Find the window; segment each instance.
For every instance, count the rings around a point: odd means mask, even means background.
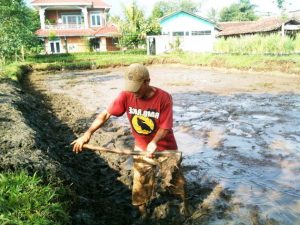
[[[90,15],[90,19],[91,27],[93,27],[100,26],[101,24],[101,17],[100,12],[91,12]]]
[[[76,14],[72,13],[74,14],[62,14],[62,20],[63,24],[70,25],[75,25],[73,24],[77,25],[82,24],[81,17],[82,16],[78,13],[79,14],[74,13]]]
[[[61,49],[60,48],[60,41],[59,39],[55,39],[57,40],[50,41],[49,40],[50,50],[52,54],[55,53],[60,53]]]
[[[178,32],[173,32],[173,36],[184,36],[184,32],[182,31],[176,31]]]
[[[191,34],[192,36],[205,35],[211,35],[211,30],[205,30],[203,31],[192,31]]]

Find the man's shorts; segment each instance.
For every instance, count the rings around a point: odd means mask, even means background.
[[[132,200],[132,204],[135,205],[147,204],[152,198],[155,198],[155,192],[160,188],[182,198],[186,197],[185,196],[185,180],[181,170],[180,164],[182,159],[180,154],[174,154],[175,151],[169,151],[174,153],[166,156],[160,156],[153,158],[149,158],[145,156],[134,156],[133,172],[134,174],[133,181]]]

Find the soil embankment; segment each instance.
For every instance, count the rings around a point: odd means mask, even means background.
[[[118,157],[112,154],[107,154],[102,157],[92,152],[86,152],[76,155],[72,152],[69,144],[75,137],[74,132],[79,133],[87,127],[91,115],[86,114],[80,106],[66,97],[55,95],[47,95],[37,88],[26,78],[22,87],[15,82],[7,80],[0,80],[1,102],[0,119],[1,117],[0,140],[0,160],[1,170],[13,170],[24,169],[32,173],[36,172],[45,177],[59,177],[66,185],[70,185],[75,194],[74,203],[71,208],[72,224],[131,224],[137,213],[131,206],[131,191],[121,181],[129,183],[128,176],[124,177],[118,172],[128,157]],[[106,136],[115,137],[128,134],[128,130],[121,127],[114,127],[112,123],[105,126]],[[130,173],[130,169],[124,171]],[[104,159],[109,158],[109,162]]]

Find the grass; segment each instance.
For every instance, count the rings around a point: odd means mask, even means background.
[[[215,51],[225,53],[251,54],[264,54],[268,53],[277,54],[284,54],[288,53],[299,52],[299,48],[298,48],[297,44],[300,40],[300,36],[298,35],[294,39],[288,36],[283,37],[279,34],[260,35],[256,34],[257,35],[248,35],[240,37],[230,37],[226,39],[222,38],[217,39],[214,47]]]
[[[66,54],[56,55],[40,55],[28,57],[25,63],[21,64],[15,63],[0,68],[0,76],[9,78],[14,80],[18,80],[31,69],[28,65],[31,65],[32,69],[39,71],[52,71],[75,70],[86,70],[113,67],[126,66],[135,63],[141,63],[147,65],[152,64],[175,63],[196,66],[243,70],[260,71],[278,71],[288,73],[300,74],[300,55],[298,54],[283,55],[241,54],[223,54],[178,52],[155,56],[149,56],[142,50],[135,50],[137,51],[121,52],[87,53]]]
[[[31,68],[28,64],[24,63],[13,63],[8,65],[2,66],[0,64],[0,78],[9,78],[9,79],[18,81],[22,78],[24,74],[28,73],[31,69]]]
[[[67,211],[66,202],[62,202],[62,200],[68,191],[66,188],[60,187],[56,187],[50,184],[46,184],[36,175],[30,176],[25,172],[8,172],[0,174],[0,224],[7,224],[11,225],[24,224],[36,224],[40,225],[61,224],[70,224],[70,220]]]

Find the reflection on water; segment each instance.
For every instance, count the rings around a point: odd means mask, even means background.
[[[175,133],[180,150],[184,153],[183,165],[192,168],[187,173],[187,181],[204,182],[208,179],[216,181],[225,189],[232,191],[233,195],[230,201],[232,210],[230,219],[222,218],[208,224],[225,224],[231,220],[246,224],[254,224],[253,215],[259,213],[259,216],[272,224],[282,224],[289,225],[300,224],[300,110],[299,106],[300,96],[291,94],[281,95],[250,95],[220,96],[204,93],[194,93],[189,94],[174,94],[174,107]]]

